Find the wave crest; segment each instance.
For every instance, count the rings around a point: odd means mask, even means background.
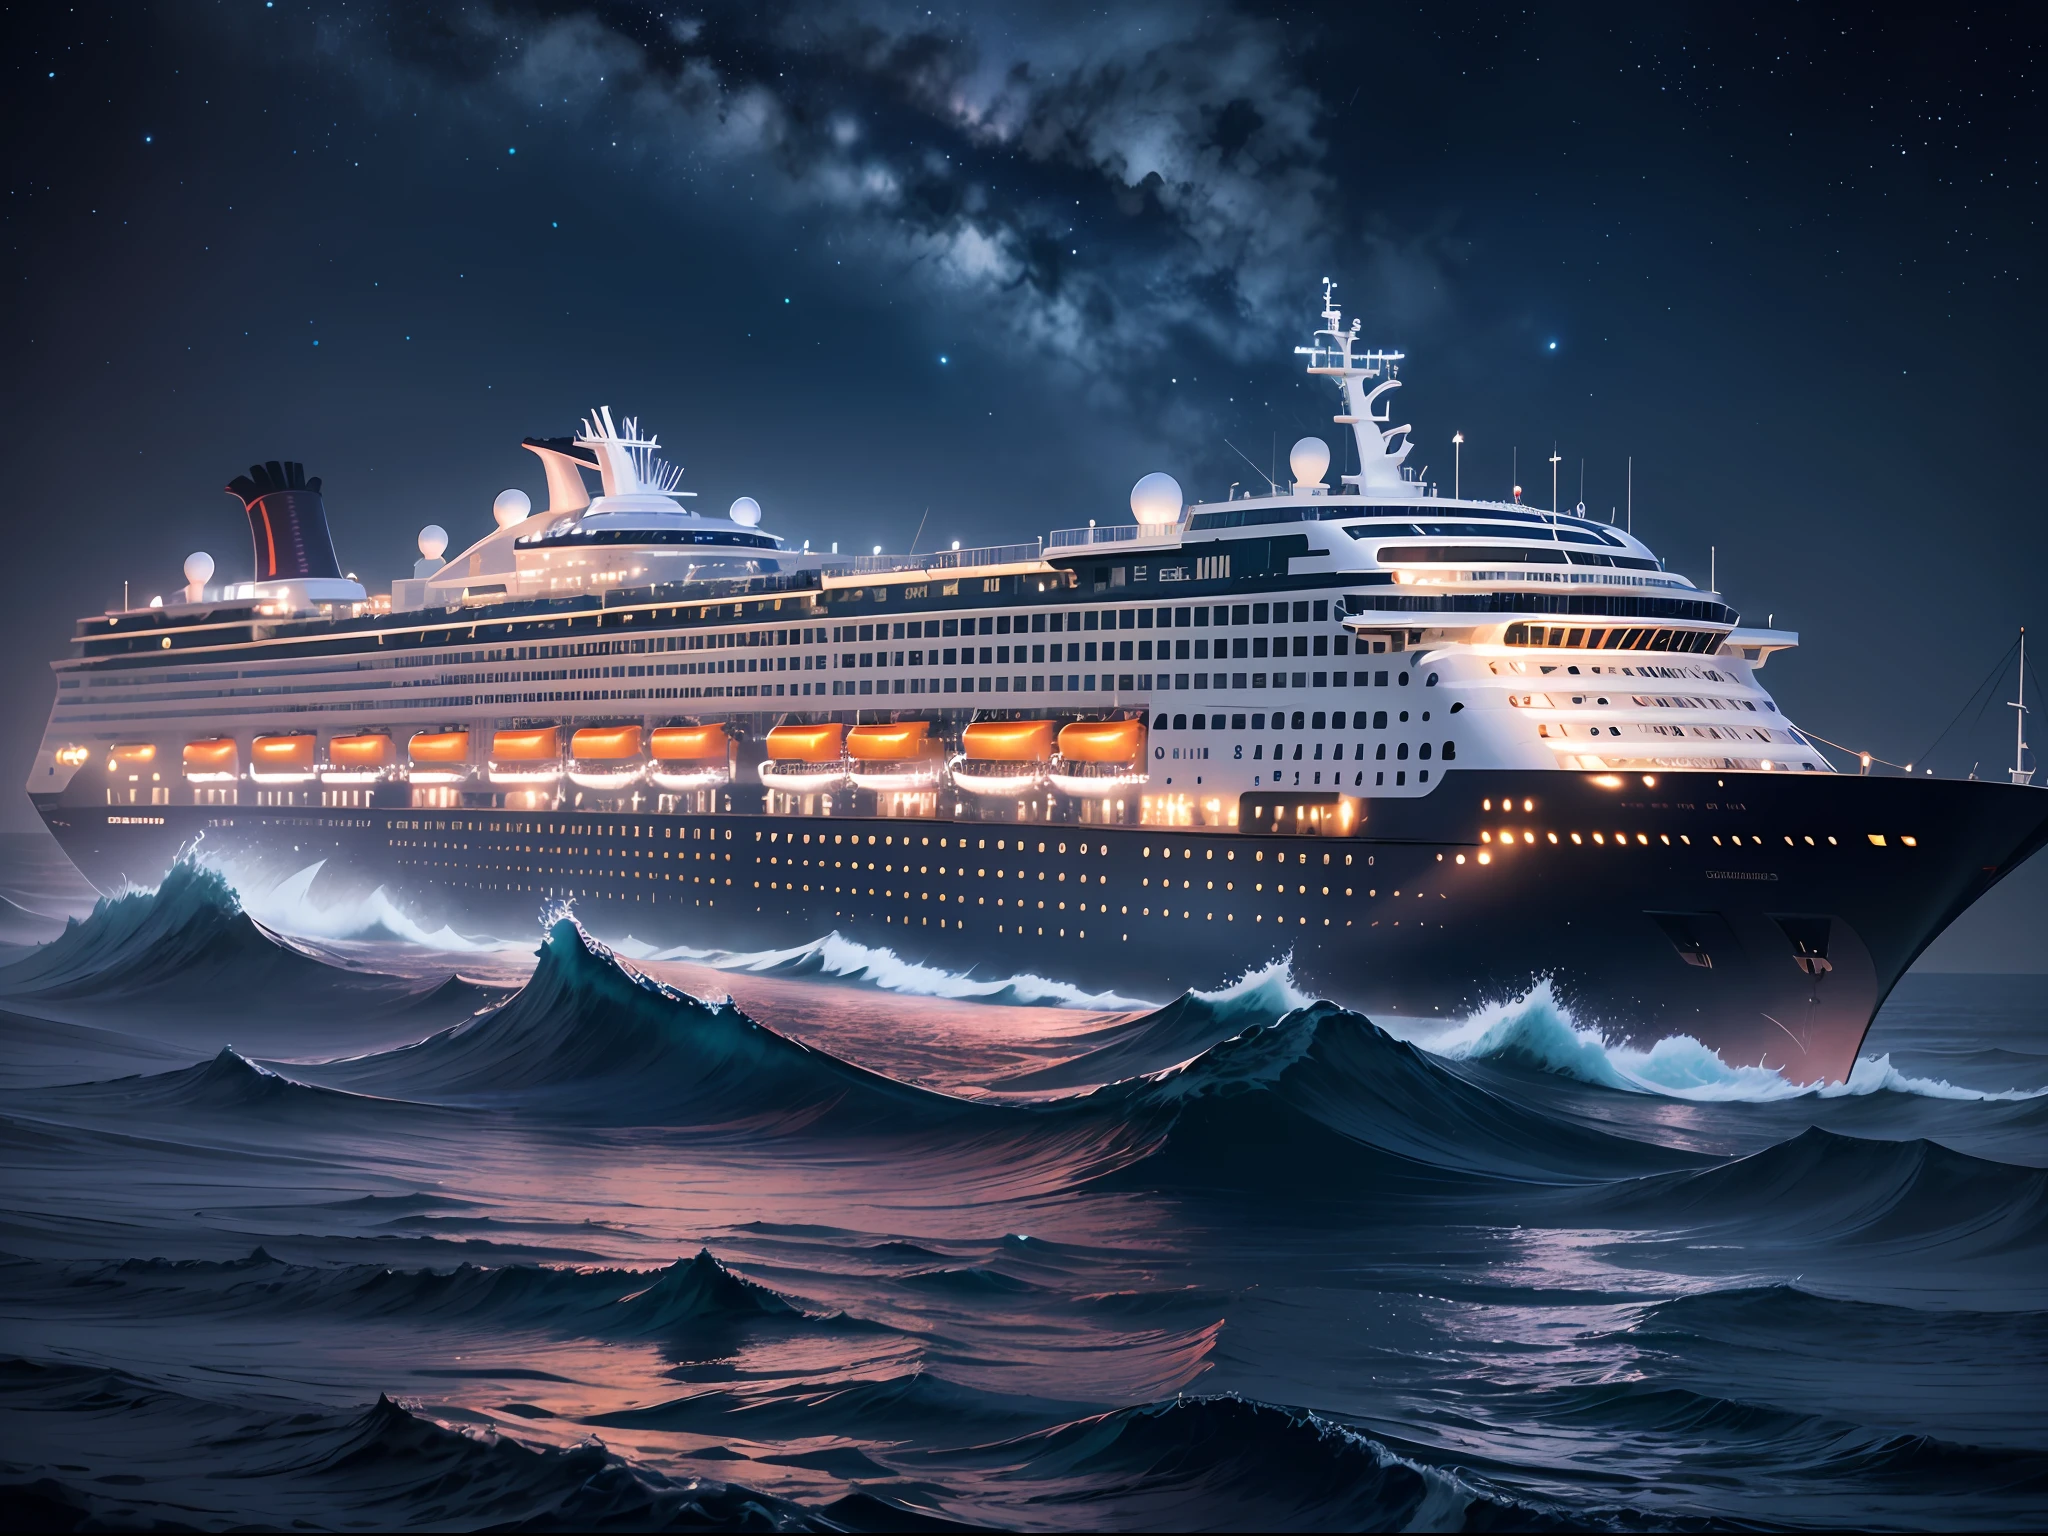
[[[1030,973],[986,979],[904,959],[891,949],[870,947],[834,933],[792,948],[748,952],[696,949],[684,945],[659,950],[627,941],[620,950],[635,959],[688,961],[721,970],[766,975],[815,978],[906,994],[985,1003],[1120,1011],[1150,1006],[1145,1000],[1128,998],[1109,991],[1090,993],[1077,986]]]
[[[1578,1025],[1547,980],[1522,997],[1479,1010],[1462,1023],[1424,1042],[1424,1049],[1447,1059],[1489,1062],[1551,1073],[1595,1086],[1702,1102],[1773,1102],[1802,1097],[1858,1097],[1887,1092],[1958,1101],[2009,1102],[2048,1096],[2048,1088],[1993,1091],[1972,1089],[1899,1071],[1888,1056],[1859,1057],[1846,1081],[1799,1083],[1768,1067],[1730,1066],[1712,1049],[1690,1035],[1667,1036],[1646,1049],[1610,1042],[1602,1032]]]
[[[1181,1063],[1254,1025],[1269,1024],[1310,1002],[1294,984],[1290,962],[1283,958],[1246,972],[1237,982],[1212,992],[1189,990],[1164,1008],[1074,1038],[1067,1043],[1086,1048],[1070,1060],[1003,1079],[1002,1087],[1015,1090],[1051,1089],[1099,1084],[1156,1072]]]
[[[709,1003],[626,968],[571,918],[561,918],[543,941],[532,977],[507,1003],[470,1021],[408,1047],[307,1070],[310,1075],[351,1088],[433,1100],[518,1108],[586,1123],[685,1125],[754,1123],[760,1128],[921,1126],[964,1112],[968,1106],[848,1064],[758,1024],[728,1001]]]

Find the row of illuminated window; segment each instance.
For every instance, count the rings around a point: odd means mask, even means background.
[[[1727,635],[1721,631],[1645,627],[1601,628],[1538,625],[1519,623],[1507,626],[1502,639],[1508,646],[1537,646],[1576,649],[1674,652],[1704,654],[1717,650]]]
[[[838,653],[835,660],[839,669],[852,670],[894,666],[911,668],[966,665],[1079,664],[1120,661],[1214,660],[1341,656],[1351,654],[1348,635],[1291,636],[1274,638],[1195,639],[1065,643],[868,651]],[[814,658],[808,655],[790,661],[786,669],[779,658],[775,670],[812,670]],[[1367,654],[1363,641],[1358,645],[1359,654]],[[816,664],[825,665],[825,657],[816,657]]]
[[[1585,845],[1588,841],[1597,846],[1632,846],[1651,847],[1652,834],[1596,831],[1586,834],[1575,831],[1564,834],[1546,830],[1540,839],[1550,845]],[[1481,843],[1505,846],[1538,844],[1539,836],[1537,830],[1502,827],[1497,833],[1491,829],[1480,830]],[[1708,834],[1698,846],[1704,847],[1709,839],[1715,848],[1730,849],[1771,846],[1762,835],[1753,834]],[[1841,846],[1835,835],[1781,835],[1784,847]],[[1887,834],[1865,834],[1870,846],[1888,847]],[[1660,833],[1655,838],[1657,845],[1674,846],[1674,834]],[[1696,846],[1688,833],[1676,834],[1676,845],[1688,847]],[[1898,836],[1901,846],[1918,847],[1917,835]]]

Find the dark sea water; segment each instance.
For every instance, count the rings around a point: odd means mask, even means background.
[[[306,879],[245,898],[201,869],[95,909],[75,876],[24,841],[0,873],[0,1517],[12,1528],[857,1529],[2041,1527],[2048,1501],[2048,977],[1913,975],[1888,1006],[1849,1085],[1816,1091],[1677,1042],[1629,1053],[1576,1031],[1544,992],[1426,1035],[1296,995],[1283,962],[1219,995],[1091,999],[1035,978],[957,977],[833,939],[775,955],[663,954],[565,918],[522,935],[421,934],[388,905],[315,911]]]

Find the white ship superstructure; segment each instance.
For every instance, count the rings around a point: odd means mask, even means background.
[[[417,571],[383,602],[333,580],[256,582],[80,623],[81,657],[65,662],[35,787],[56,790],[86,761],[114,762],[106,794],[117,803],[369,805],[402,785],[419,804],[647,804],[739,786],[767,789],[770,809],[1236,826],[1247,792],[1386,798],[1429,795],[1447,769],[1828,771],[1754,675],[1793,634],[1742,628],[1721,597],[1668,570],[1632,533],[1584,514],[1442,495],[1410,467],[1411,427],[1391,421],[1401,353],[1362,350],[1326,287],[1322,327],[1302,353],[1310,373],[1333,380],[1358,467],[1330,482],[1328,444],[1310,437],[1293,446],[1289,487],[1189,505],[1170,476],[1150,474],[1132,492],[1133,521],[1057,530],[1030,543],[920,555],[844,558],[788,549],[744,497],[724,517],[693,512],[655,437],[599,408],[572,438],[525,440],[546,470],[546,511],[515,490],[497,498],[495,529],[443,563],[446,534],[427,528]]]

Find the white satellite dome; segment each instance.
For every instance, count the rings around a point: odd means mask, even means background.
[[[508,528],[526,519],[531,513],[531,500],[525,492],[516,488],[500,492],[493,502],[493,515],[501,528]]]
[[[1322,485],[1331,460],[1331,452],[1326,442],[1319,438],[1310,436],[1298,440],[1290,450],[1290,466],[1296,490]]]
[[[201,587],[214,575],[216,567],[213,557],[204,550],[189,555],[184,562],[183,570],[188,586]]]
[[[450,541],[448,532],[438,524],[428,524],[419,531],[417,543],[422,556],[427,560],[437,560],[442,557]]]
[[[1137,481],[1130,494],[1130,503],[1134,516],[1141,525],[1173,524],[1179,521],[1183,505],[1183,490],[1174,478],[1162,472],[1151,472]]]
[[[732,502],[729,509],[729,518],[735,523],[750,527],[759,525],[762,517],[762,509],[757,500],[750,496],[741,496]]]

